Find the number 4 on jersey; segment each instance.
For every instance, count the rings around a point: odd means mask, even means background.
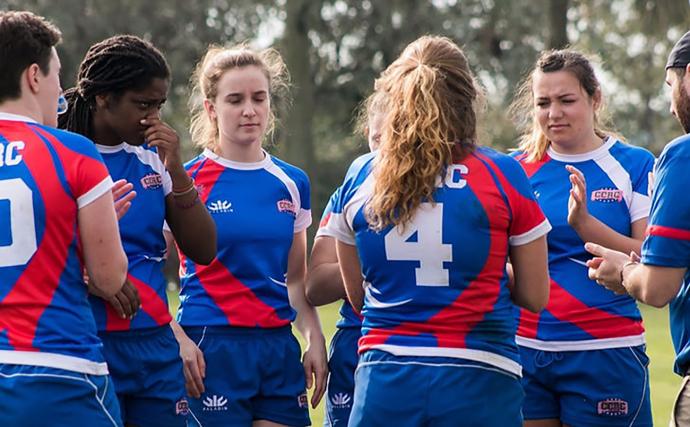
[[[385,246],[386,256],[389,261],[416,261],[420,264],[415,273],[417,286],[431,286],[436,287],[449,286],[449,271],[444,267],[443,262],[452,262],[452,245],[443,243],[442,237],[443,211],[443,204],[422,203],[418,209],[413,219],[403,231],[399,226],[392,229],[385,235]]]

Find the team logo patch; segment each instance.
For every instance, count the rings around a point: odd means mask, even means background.
[[[333,407],[338,409],[347,408],[351,407],[351,396],[347,393],[337,393],[331,398],[331,402]]]
[[[624,194],[622,190],[618,189],[608,189],[604,188],[599,190],[593,191],[591,195],[591,201],[610,202],[619,202],[623,200]]]
[[[157,189],[162,187],[162,178],[160,174],[154,173],[150,173],[152,174],[148,174],[141,178],[140,182],[144,189]]]
[[[189,413],[189,407],[188,402],[185,398],[181,398],[176,404],[176,415],[180,415],[187,416]]]
[[[227,405],[228,401],[224,396],[219,396],[214,394],[213,396],[208,396],[202,400],[203,406],[202,411],[227,411],[228,409]]]
[[[628,415],[628,402],[619,398],[608,398],[597,403],[597,412],[599,415],[610,416],[624,416]]]
[[[308,399],[306,391],[305,393],[301,394],[297,397],[299,407],[302,408],[308,408]]]
[[[279,212],[286,212],[294,216],[296,216],[296,210],[294,204],[289,200],[285,199],[277,202],[277,207]]]

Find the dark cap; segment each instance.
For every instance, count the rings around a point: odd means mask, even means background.
[[[680,38],[671,51],[669,55],[667,63],[665,68],[685,68],[690,62],[690,31],[688,31]]]

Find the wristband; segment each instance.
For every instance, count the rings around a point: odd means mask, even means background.
[[[192,180],[189,186],[182,189],[178,191],[177,189],[173,188],[172,193],[173,197],[180,197],[190,193],[194,190],[196,189],[194,181]]]
[[[190,202],[184,203],[180,202],[176,199],[174,199],[175,206],[180,209],[184,210],[189,209],[195,206],[200,200],[199,196],[197,191],[195,198]],[[187,191],[185,194],[188,193]]]

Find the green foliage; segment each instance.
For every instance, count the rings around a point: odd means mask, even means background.
[[[117,33],[134,33],[154,42],[167,56],[173,71],[173,86],[164,114],[187,141],[189,80],[193,67],[209,44],[232,44],[248,40],[259,46],[274,44],[281,50],[290,69],[293,81],[291,106],[281,103],[278,115],[281,125],[269,150],[308,170],[314,187],[313,209],[317,217],[332,190],[339,184],[350,160],[367,149],[362,138],[353,134],[353,116],[358,105],[372,90],[375,77],[394,60],[405,45],[422,34],[444,34],[463,46],[487,93],[481,143],[503,149],[514,146],[517,134],[505,113],[517,84],[529,70],[540,51],[567,38],[574,47],[599,55],[604,95],[618,129],[631,142],[658,151],[681,130],[668,113],[668,91],[664,86],[664,67],[666,56],[674,41],[689,28],[690,8],[685,0],[427,0],[279,0],[198,0],[193,2],[180,0],[0,0],[0,9],[29,9],[50,18],[63,30],[65,42],[59,47],[63,63],[63,85],[70,88],[82,56],[90,44]],[[195,150],[187,143],[185,157],[191,157]]]

